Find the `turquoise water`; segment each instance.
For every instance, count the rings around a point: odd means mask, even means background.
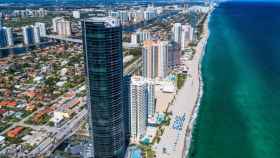
[[[252,3],[228,2],[220,5],[213,13],[210,21],[209,26],[211,32],[202,65],[202,73],[204,84],[204,91],[194,132],[190,152],[190,157],[195,158],[280,158],[280,3]]]
[[[132,151],[131,158],[142,158],[141,154],[141,150],[140,149],[136,149]]]

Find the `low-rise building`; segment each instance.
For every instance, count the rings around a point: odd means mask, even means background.
[[[7,136],[10,138],[16,138],[24,129],[24,127],[17,127],[7,132]]]

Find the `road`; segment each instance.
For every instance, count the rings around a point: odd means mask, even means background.
[[[54,133],[53,137],[49,138],[46,139],[27,155],[30,156],[38,156],[39,154],[42,155],[48,156],[62,143],[67,139],[77,132],[80,128],[81,124],[82,121],[86,119],[87,115],[87,111],[88,110],[84,109],[83,110],[61,127],[55,129],[51,132],[55,132]]]
[[[139,69],[142,65],[142,58],[141,57],[136,60],[131,64],[126,67],[125,66],[124,73],[125,74],[132,74]]]

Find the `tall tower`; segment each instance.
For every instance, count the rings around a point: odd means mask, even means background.
[[[125,130],[123,100],[123,66],[122,43],[122,28],[120,23],[117,19],[110,17],[95,17],[93,18],[87,19],[82,22],[83,40],[83,45],[85,60],[85,68],[87,77],[88,95],[88,101],[89,121],[91,140],[93,145],[94,155],[95,158],[123,158],[125,153]]]
[[[4,27],[0,27],[0,48],[8,46],[12,46],[13,44],[13,37],[11,28]]]
[[[173,40],[179,44],[180,46],[181,42],[182,32],[182,27],[181,23],[175,23],[173,26],[172,30],[173,34]]]
[[[0,27],[3,27],[4,24],[3,23],[4,19],[3,21],[3,15],[0,11]]]
[[[25,45],[29,45],[34,43],[34,31],[33,26],[24,26],[23,28],[22,26],[23,37],[24,43]]]
[[[147,113],[148,109],[147,104],[147,83],[144,79],[144,78],[136,76],[137,77],[133,77],[131,83],[131,98],[130,117],[130,124],[131,140],[132,142],[136,142],[138,141],[145,135],[147,123]]]

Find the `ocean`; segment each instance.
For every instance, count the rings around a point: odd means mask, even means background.
[[[204,85],[203,89],[204,91],[194,129],[193,134],[189,157],[194,158],[280,158],[280,3],[272,2],[227,2],[219,5],[213,13],[209,24],[210,34],[206,48],[204,58],[202,64],[202,76]]]

